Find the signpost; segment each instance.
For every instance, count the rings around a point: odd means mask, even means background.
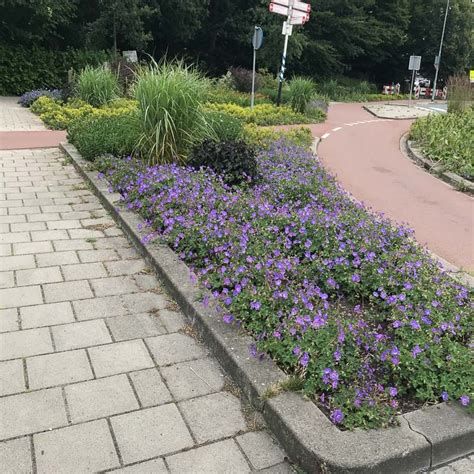
[[[254,106],[255,96],[255,87],[256,65],[256,51],[262,46],[263,42],[263,38],[264,36],[263,31],[259,26],[255,26],[253,35],[252,39],[253,51],[253,68],[252,81],[251,104],[252,110]]]
[[[289,36],[291,37],[293,25],[302,25],[309,20],[311,5],[307,3],[296,0],[272,0],[269,6],[269,11],[286,16],[287,18],[283,25],[282,33],[285,37],[284,45],[281,63],[281,68],[279,74],[279,81],[277,101],[277,105],[279,106],[281,102],[281,96],[285,70],[286,70],[286,59]]]
[[[408,69],[412,71],[412,76],[410,88],[409,102],[409,106],[411,106],[412,95],[415,76],[416,71],[419,71],[421,66],[421,56],[417,56],[413,55],[410,57]]]

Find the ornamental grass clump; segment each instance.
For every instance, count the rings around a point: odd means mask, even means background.
[[[214,298],[216,308],[226,323],[237,323],[256,339],[250,353],[256,355],[268,354],[290,375],[300,380],[305,394],[312,398],[334,423],[343,428],[384,426],[394,422],[395,415],[425,404],[449,400],[469,407],[473,393],[473,306],[468,290],[444,273],[430,255],[417,245],[409,228],[392,226],[386,218],[372,213],[349,197],[309,151],[278,141],[257,156],[260,181],[253,186],[231,187],[212,171],[169,165],[148,167],[141,161],[117,159],[109,163],[106,177],[114,190],[120,192],[128,208],[137,211],[145,220],[149,229],[144,238],[145,242],[158,238],[167,243],[191,268],[194,274]],[[205,295],[203,305],[209,305],[209,298]]]
[[[290,102],[292,109],[296,112],[303,114],[305,113],[308,105],[313,97],[315,93],[315,85],[313,80],[309,78],[301,77],[294,77],[290,82],[289,86]]]
[[[120,91],[117,75],[105,66],[91,67],[87,65],[76,78],[75,87],[75,95],[80,99],[86,102],[94,107],[98,107],[104,105],[118,97]]]
[[[194,144],[201,142],[208,135],[212,136],[213,132],[201,107],[201,101],[208,87],[207,83],[197,70],[180,61],[172,63],[155,63],[149,68],[144,69],[139,73],[134,89],[134,96],[138,102],[141,131],[141,137],[139,143],[139,148],[151,164],[179,162],[184,162],[188,153]]]

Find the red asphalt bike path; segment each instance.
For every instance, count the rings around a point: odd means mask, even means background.
[[[338,103],[330,105],[327,121],[323,124],[310,125],[313,135],[321,138],[318,150],[318,156],[329,171],[336,176],[341,185],[357,199],[374,210],[383,213],[397,223],[406,224],[415,231],[415,236],[419,243],[452,264],[466,271],[474,271],[474,199],[466,194],[458,191],[413,163],[400,151],[400,140],[403,134],[409,130],[412,120],[399,120],[379,119],[363,109],[362,104],[349,104]]]

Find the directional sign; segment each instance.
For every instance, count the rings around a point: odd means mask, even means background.
[[[292,12],[292,24],[303,24],[309,20],[310,14],[299,10],[293,10]],[[269,7],[269,11],[275,13],[287,16],[289,12],[289,8],[275,3],[270,3]],[[293,19],[295,19],[295,22],[293,22]]]
[[[262,46],[264,34],[263,35],[263,30],[259,27],[256,26],[254,29],[254,33],[252,39],[252,44],[254,49],[257,50]]]
[[[311,10],[311,6],[310,4],[295,0],[293,3],[293,9],[295,10],[299,10],[305,12],[310,12]],[[274,2],[287,7],[290,5],[290,0],[271,0],[274,1]]]
[[[410,55],[409,65],[408,69],[413,71],[417,71],[420,69],[421,63],[421,56],[416,56],[412,55],[411,57]]]

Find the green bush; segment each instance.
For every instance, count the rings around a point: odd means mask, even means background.
[[[258,179],[256,155],[255,149],[243,141],[225,141],[219,142],[211,140],[206,140],[202,143],[194,148],[189,158],[189,165],[196,169],[203,167],[209,168],[221,176],[226,183],[230,185],[234,185],[251,180]]]
[[[204,78],[194,69],[186,66],[181,61],[173,63],[154,64],[149,68],[141,70],[134,88],[134,94],[139,104],[140,127],[142,132],[139,147],[151,163],[183,162],[193,145],[200,142],[212,132],[207,123],[204,113],[201,108],[201,101],[209,87]]]
[[[20,95],[29,90],[44,88],[49,89],[60,88],[67,82],[67,73],[69,69],[79,70],[87,65],[98,65],[108,60],[108,54],[102,51],[78,50],[57,51],[36,47],[28,48],[20,46],[14,47],[0,45],[0,95]]]
[[[290,82],[289,87],[290,103],[293,110],[299,113],[303,114],[306,112],[307,106],[311,100],[315,93],[315,84],[313,80],[309,78],[301,77],[294,77]]]
[[[217,139],[221,141],[234,140],[241,138],[243,131],[243,124],[241,120],[228,113],[215,111],[210,111],[206,113],[207,121],[210,127],[214,132]]]
[[[70,142],[74,144],[83,157],[88,160],[93,160],[97,157],[104,154],[112,154],[116,156],[123,156],[131,154],[135,149],[139,139],[140,134],[138,116],[137,111],[130,111],[117,115],[92,115],[79,119],[73,121],[68,128],[68,138]]]
[[[474,109],[468,109],[462,113],[432,114],[426,117],[416,120],[413,124],[410,131],[410,138],[419,144],[424,154],[431,160],[441,165],[447,170],[454,172],[464,177],[469,180],[474,181]]]
[[[92,67],[86,66],[77,77],[75,83],[75,93],[77,97],[95,107],[101,106],[110,102],[118,97],[119,87],[117,75],[104,66]]]
[[[317,93],[327,96],[330,100],[335,101],[347,102],[354,101],[365,101],[367,97],[378,93],[376,86],[364,80],[362,81],[345,77],[337,77],[339,78],[329,80],[318,84],[316,87]]]
[[[254,146],[259,149],[268,149],[271,145],[273,143],[280,140],[282,141],[286,141],[294,145],[308,148],[312,145],[313,137],[310,129],[306,127],[297,127],[286,130],[278,130],[268,127],[261,127],[254,124],[246,124],[244,127],[243,138],[246,142]]]
[[[249,93],[239,92],[233,89],[228,88],[226,87],[218,86],[209,89],[204,99],[205,102],[216,103],[230,103],[245,107],[249,106],[251,101],[251,96]],[[269,97],[261,93],[255,93],[255,104],[271,103]]]

